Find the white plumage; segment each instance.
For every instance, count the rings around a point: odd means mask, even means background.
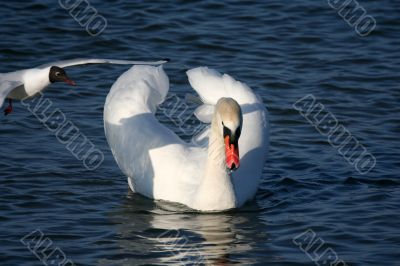
[[[209,149],[184,142],[172,131],[160,123],[154,116],[157,106],[165,100],[169,87],[169,80],[162,67],[140,66],[134,66],[118,78],[112,87],[107,97],[104,108],[104,119],[105,133],[110,147],[118,165],[127,177],[129,185],[132,190],[150,198],[178,202],[200,211],[219,211],[239,207],[254,196],[257,190],[265,159],[268,146],[268,125],[267,110],[258,96],[245,84],[237,81],[228,75],[221,75],[216,71],[204,67],[192,69],[187,72],[190,84],[199,95],[205,104],[195,111],[200,120],[210,123],[214,108],[220,98],[225,97],[230,97],[236,100],[242,109],[243,117],[242,133],[239,141],[240,161],[240,167],[230,175],[227,171],[213,166],[213,161],[223,161],[224,154],[214,153],[214,157],[209,154],[212,149],[218,150],[210,140]],[[214,137],[218,139],[218,125],[212,125],[208,133],[217,132]]]
[[[105,59],[80,59],[76,59],[66,60],[49,63],[33,68],[6,73],[0,73],[0,107],[2,106],[5,98],[16,99],[22,99],[33,96],[44,89],[50,84],[49,75],[50,69],[53,65],[61,68],[89,64],[129,64],[152,65],[159,65],[167,62],[168,60],[153,61],[153,62],[125,60]]]

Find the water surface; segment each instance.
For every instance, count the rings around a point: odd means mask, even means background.
[[[349,265],[399,265],[400,232],[398,228],[400,195],[399,165],[400,101],[399,4],[395,1],[358,1],[377,22],[377,28],[368,36],[361,37],[324,1],[194,1],[148,1],[137,3],[133,1],[89,1],[107,21],[105,32],[93,38],[54,0],[24,2],[1,2],[0,7],[1,22],[0,33],[0,72],[7,72],[57,60],[81,57],[97,57],[125,59],[156,59],[169,57],[173,61],[164,67],[170,78],[172,92],[182,97],[191,90],[184,71],[196,66],[209,66],[245,82],[261,96],[270,113],[270,149],[259,191],[254,201],[237,210],[215,214],[200,214],[184,211],[176,206],[165,206],[129,192],[126,180],[112,157],[104,136],[102,113],[105,97],[114,81],[128,66],[88,66],[68,69],[68,74],[79,83],[75,89],[62,84],[53,84],[45,93],[54,108],[59,108],[105,156],[104,162],[94,171],[87,170],[43,124],[20,103],[15,103],[13,115],[0,118],[0,175],[0,261],[2,265],[43,265],[20,241],[23,236],[37,229],[41,231],[77,265],[149,265],[208,263],[218,265],[244,264],[261,265],[311,265],[315,264],[292,240],[301,233],[311,230],[325,243],[319,252],[331,248],[339,258]],[[293,108],[292,103],[311,93],[376,158],[376,167],[363,176],[303,117]],[[166,117],[159,113],[161,120],[183,137],[188,138]]]

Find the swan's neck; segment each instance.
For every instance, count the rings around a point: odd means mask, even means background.
[[[205,171],[201,182],[196,194],[193,206],[195,209],[207,211],[231,209],[235,207],[235,195],[231,177],[225,166],[225,148],[222,134],[217,125],[216,119],[214,116],[211,126],[211,130],[209,138],[208,155]]]

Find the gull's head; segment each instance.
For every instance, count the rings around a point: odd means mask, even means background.
[[[231,170],[236,170],[239,166],[239,152],[238,141],[241,134],[243,117],[240,106],[234,99],[230,98],[220,98],[216,104],[217,122],[219,126],[222,137],[223,136],[225,147],[226,163],[226,167]]]
[[[52,66],[50,69],[49,74],[49,79],[51,83],[58,82],[64,82],[70,85],[74,86],[76,85],[75,82],[68,77],[64,69],[56,66]]]

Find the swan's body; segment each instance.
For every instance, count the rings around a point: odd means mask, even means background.
[[[194,209],[205,211],[218,211],[238,207],[254,196],[257,190],[264,163],[268,145],[268,125],[266,109],[257,95],[246,85],[236,81],[228,75],[222,75],[207,68],[196,68],[187,72],[191,84],[205,104],[198,109],[196,114],[203,121],[211,121],[211,127],[208,134],[209,147],[205,148],[184,142],[173,132],[160,123],[154,116],[157,106],[164,101],[169,89],[169,81],[162,67],[134,66],[120,77],[113,85],[107,97],[104,110],[105,133],[112,152],[121,170],[127,175],[130,188],[134,191],[151,198],[182,203]],[[230,174],[226,169],[221,120],[230,123],[229,118],[223,110],[230,100],[220,100],[225,97],[230,97],[240,105],[243,116],[241,135],[239,139],[240,168]],[[233,130],[236,125],[232,124],[228,126]]]

